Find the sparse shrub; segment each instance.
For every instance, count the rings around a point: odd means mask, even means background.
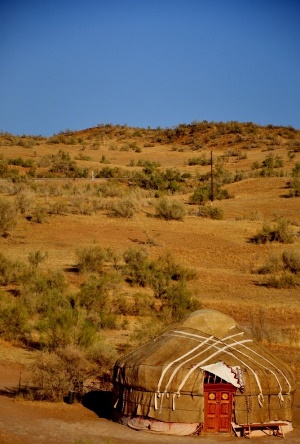
[[[115,313],[111,313],[106,311],[100,313],[100,327],[103,329],[108,329],[113,330],[117,328],[117,316]]]
[[[289,224],[287,220],[281,218],[274,224],[264,223],[260,232],[259,232],[253,237],[251,239],[252,242],[258,244],[265,244],[269,242],[280,242],[286,244],[294,242],[294,235]]]
[[[298,250],[284,250],[282,254],[282,260],[285,268],[291,272],[295,274],[299,273],[300,271],[300,251]]]
[[[36,208],[32,211],[31,220],[32,222],[40,224],[45,222],[47,218],[47,212],[45,208],[43,206],[39,205],[35,207]]]
[[[100,277],[93,276],[89,277],[88,280],[81,285],[80,291],[78,294],[78,299],[80,306],[86,308],[89,313],[97,314],[98,317],[101,312],[108,311],[110,304],[110,300],[109,295],[111,287],[113,282],[109,275],[104,275]]]
[[[252,163],[251,168],[252,170],[256,170],[260,168],[261,166],[259,162],[257,161],[256,161]]]
[[[211,196],[211,190],[209,185],[204,185],[206,186],[199,187],[195,190],[191,196],[190,195],[189,202],[190,204],[205,205],[209,200]]]
[[[106,155],[102,154],[104,155],[101,156],[100,163],[105,164],[110,164],[110,162],[107,158]]]
[[[69,305],[52,307],[52,310],[48,310],[45,317],[39,322],[38,327],[40,335],[40,343],[42,347],[53,351],[59,348],[62,348],[70,346],[86,347],[91,345],[94,341],[97,330],[96,326],[91,321],[87,319],[85,310],[81,310],[73,309],[70,304]]]
[[[54,202],[50,207],[49,212],[51,214],[62,215],[66,215],[67,213],[67,206],[65,202],[61,201],[56,201],[58,202]]]
[[[269,155],[263,160],[262,165],[263,168],[271,169],[276,168],[283,167],[284,163],[283,159],[281,157],[277,156]]]
[[[269,335],[269,328],[267,324],[266,326],[266,315],[265,311],[261,308],[260,307],[256,316],[254,311],[251,311],[251,333],[254,339],[259,342],[263,342],[264,340],[268,339]]]
[[[67,395],[69,390],[76,390],[78,384],[90,375],[93,367],[88,361],[84,353],[76,347],[69,347],[58,349],[54,352],[49,353],[47,352],[41,353],[31,368],[31,383],[33,386],[34,399],[46,400],[54,402],[61,401]]]
[[[104,167],[94,175],[97,178],[113,178],[117,179],[122,178],[123,174],[124,174],[120,168],[116,167],[110,167],[108,166]]]
[[[267,286],[266,287],[279,289],[284,288],[291,288],[296,287],[300,285],[300,281],[299,278],[289,271],[284,271],[278,275],[272,275],[268,277],[263,281],[263,285]]]
[[[39,264],[43,262],[48,256],[48,254],[47,252],[43,253],[39,250],[31,252],[30,252],[28,256],[28,260],[31,266],[32,266],[35,268],[37,268]]]
[[[110,211],[111,216],[116,217],[126,218],[128,219],[133,217],[137,209],[137,206],[135,202],[130,198],[125,198],[123,199],[119,199],[116,201],[112,202],[111,206]]]
[[[152,171],[160,166],[160,163],[158,162],[141,159],[139,159],[137,163],[137,166],[144,167],[147,171],[147,172],[151,170]]]
[[[164,296],[168,290],[171,285],[176,282],[192,280],[195,276],[194,270],[186,268],[176,262],[173,257],[169,252],[158,257],[158,259],[150,263],[150,271],[149,282],[151,287],[154,291],[154,295],[156,298],[160,298],[164,299]]]
[[[21,281],[23,280],[23,276],[26,272],[26,268],[22,263],[14,261],[7,259],[4,255],[0,253],[0,285],[2,285],[6,286],[12,284],[17,284]]]
[[[31,159],[28,159],[26,160],[20,157],[18,158],[12,159],[8,159],[8,164],[13,165],[25,167],[32,167],[34,163],[35,162]]]
[[[93,206],[91,202],[88,197],[82,196],[76,196],[70,201],[71,207],[72,205],[73,212],[78,213],[84,215],[91,215],[93,212]]]
[[[29,330],[29,321],[28,312],[26,306],[20,302],[9,295],[4,293],[0,293],[0,336],[6,339],[11,341],[19,339],[23,341],[26,336],[26,334]]]
[[[149,264],[150,264],[148,252],[144,249],[130,248],[124,252],[123,257],[125,261],[124,273],[126,280],[132,284],[132,285],[136,284],[142,286],[146,286],[149,281]]]
[[[166,198],[161,198],[159,200],[155,206],[156,212],[156,216],[162,219],[170,221],[171,220],[176,220],[181,221],[183,220],[186,213],[183,203],[178,201],[171,201]]]
[[[93,246],[91,247],[82,248],[76,250],[77,260],[77,266],[78,270],[82,273],[87,272],[93,272],[102,273],[104,264],[106,257],[106,253],[104,249],[99,246]]]
[[[111,197],[109,198],[119,197],[119,198],[123,197],[124,192],[122,188],[117,183],[113,183],[109,182],[97,188],[96,188],[95,192],[97,196],[101,195],[105,198]]]
[[[17,215],[15,207],[9,202],[3,199],[0,199],[0,233],[4,234],[8,231],[12,230],[16,226],[17,222]]]
[[[299,197],[300,195],[300,163],[297,162],[292,172],[292,175],[293,179],[288,183],[289,189],[290,187],[289,193],[290,197]]]
[[[140,346],[148,342],[153,339],[165,329],[169,322],[165,319],[153,315],[148,317],[142,317],[139,321],[133,332],[130,337],[131,340],[136,346]]]
[[[92,362],[95,369],[95,373],[97,378],[100,382],[100,388],[107,390],[111,390],[112,386],[112,370],[115,363],[118,357],[117,351],[111,344],[107,344],[103,339],[100,339],[87,349],[86,355],[90,362]]]
[[[15,266],[13,262],[7,259],[4,255],[0,253],[0,284],[3,285],[7,285],[13,282],[15,278]]]
[[[300,178],[296,177],[298,178],[295,178],[291,181],[289,183],[289,189],[290,187],[289,193],[289,197],[300,197]]]
[[[21,214],[25,214],[31,207],[34,201],[34,194],[29,192],[25,193],[26,192],[22,192],[16,197],[15,202],[15,206],[18,211],[20,211]]]
[[[69,305],[64,296],[63,297],[64,293],[67,288],[67,284],[65,276],[63,272],[59,270],[49,270],[45,272],[40,271],[37,273],[35,269],[31,274],[29,272],[27,279],[22,276],[22,284],[25,292],[39,296],[40,302],[41,310],[47,311],[49,307],[52,309],[54,305],[58,305],[64,307]],[[51,304],[53,301],[53,306]]]
[[[227,190],[222,188],[221,185],[215,182],[213,185],[213,191],[211,188],[211,184],[207,181],[201,186],[196,188],[192,195],[190,196],[189,200],[189,204],[205,205],[208,201],[213,199],[218,200],[228,199],[233,197]]]
[[[224,216],[223,210],[217,207],[213,206],[200,206],[199,210],[197,214],[197,215],[201,217],[208,218],[215,220],[221,220],[225,217]]]
[[[139,316],[149,316],[153,310],[154,302],[153,296],[148,295],[150,294],[144,293],[138,293],[140,292],[133,294],[133,303],[128,306],[127,313],[128,315]]]
[[[200,302],[193,298],[190,292],[187,287],[185,280],[179,280],[181,281],[172,284],[168,288],[164,296],[164,302],[163,307],[169,309],[171,317],[170,321],[176,321],[182,318],[189,313],[190,313],[201,308]]]
[[[209,165],[211,164],[211,160],[212,159],[208,158],[205,154],[199,157],[196,157],[188,159],[188,165],[191,166],[199,165],[202,166]]]
[[[264,274],[275,273],[281,270],[282,268],[282,263],[281,259],[277,255],[271,254],[264,265],[257,270],[258,273],[260,274]]]

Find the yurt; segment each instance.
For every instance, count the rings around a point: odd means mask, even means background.
[[[255,433],[280,434],[292,430],[292,405],[295,388],[295,380],[291,371],[284,362],[254,341],[232,318],[216,310],[199,310],[186,317],[150,342],[118,360],[114,368],[114,391],[115,399],[114,408],[119,421],[137,430],[149,430],[153,432],[184,435],[212,433],[234,433],[238,436]]]

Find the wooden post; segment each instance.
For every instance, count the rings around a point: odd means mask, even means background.
[[[210,199],[212,203],[214,199],[213,184],[213,161],[212,150],[211,153],[211,186]]]

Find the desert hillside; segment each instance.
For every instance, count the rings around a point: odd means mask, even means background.
[[[132,128],[125,126],[103,125],[75,132],[68,130],[49,137],[0,133],[0,336],[5,346],[26,347],[32,354],[32,363],[39,352],[43,352],[43,359],[63,359],[61,350],[66,349],[89,364],[89,374],[78,364],[76,377],[84,379],[95,372],[95,363],[103,369],[98,376],[105,385],[112,363],[119,354],[147,340],[163,328],[197,308],[214,308],[232,316],[265,346],[270,347],[296,370],[300,368],[300,131],[290,127],[261,126],[251,123],[203,121],[180,125],[174,128]],[[41,397],[50,395],[45,388]],[[67,384],[61,390],[70,388]]]

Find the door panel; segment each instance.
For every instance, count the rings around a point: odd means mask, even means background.
[[[204,386],[204,399],[205,405],[204,418],[204,431],[207,432],[216,433],[220,432],[227,433],[231,431],[232,410],[233,400],[233,395],[236,390],[231,384],[208,384]]]

